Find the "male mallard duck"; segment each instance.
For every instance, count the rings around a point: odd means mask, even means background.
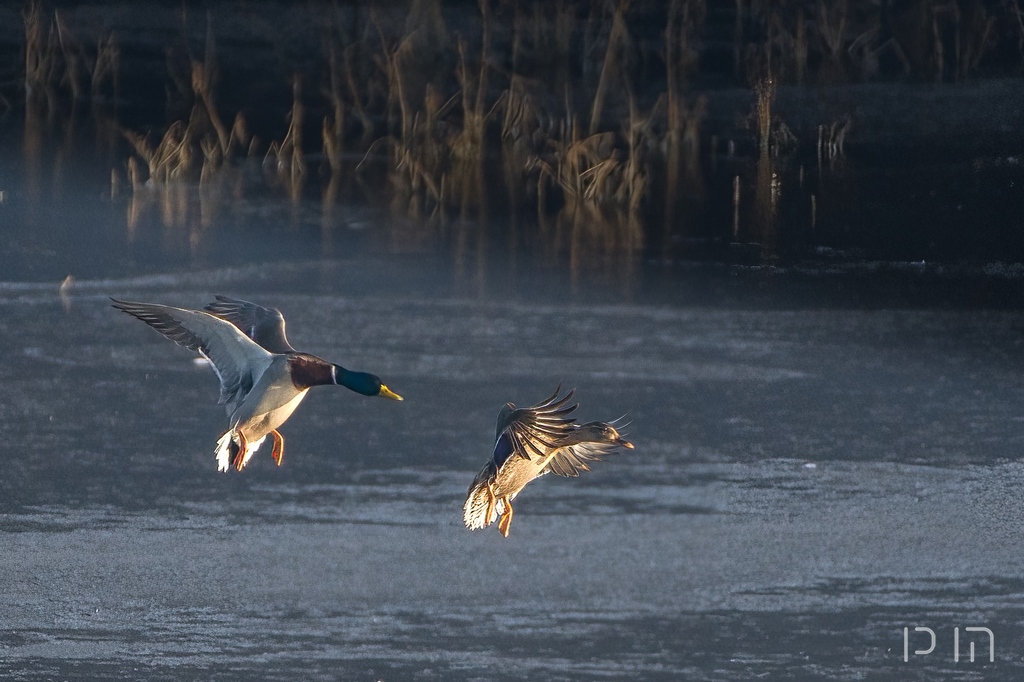
[[[277,430],[292,414],[311,387],[321,385],[341,385],[365,396],[380,396],[399,401],[404,399],[389,389],[373,374],[351,371],[313,355],[296,351],[286,340],[284,318],[278,310],[265,308],[248,302],[217,296],[217,302],[205,307],[208,312],[183,309],[161,305],[114,300],[113,306],[141,320],[178,344],[199,353],[211,363],[220,381],[220,404],[226,404],[230,429],[218,440],[216,455],[219,471],[227,471],[231,464],[240,472],[268,434],[273,436],[272,456],[279,467],[283,458],[284,438]]]
[[[577,404],[568,405],[574,394],[574,388],[559,399],[560,386],[547,400],[528,408],[519,408],[508,402],[499,412],[496,428],[496,441],[491,458],[470,486],[464,508],[464,523],[471,531],[486,527],[499,517],[498,529],[507,538],[513,515],[511,502],[531,480],[548,473],[574,478],[582,471],[589,471],[588,461],[595,461],[621,447],[632,449],[633,444],[625,440],[612,424],[604,422],[577,423],[569,415],[577,409]]]

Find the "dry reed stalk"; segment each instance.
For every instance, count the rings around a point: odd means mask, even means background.
[[[145,161],[148,167],[150,181],[158,183],[166,183],[173,179],[184,177],[191,168],[195,157],[193,146],[197,137],[198,121],[198,111],[194,108],[188,125],[179,120],[171,124],[156,147],[151,146],[145,137],[127,129],[121,129],[121,133],[134,149],[137,155]],[[133,188],[138,184],[133,178]]]
[[[404,145],[392,136],[377,139],[371,145],[363,159],[356,168],[357,173],[368,157],[382,144],[391,144],[391,166],[390,175],[393,187],[397,188],[400,194],[415,194],[425,190],[436,205],[445,196],[444,187],[444,174],[441,174],[439,179],[435,179],[436,170],[424,164],[411,148]],[[435,145],[430,145],[431,150],[436,149]],[[400,202],[396,196],[396,204]]]
[[[601,122],[601,116],[607,94],[618,60],[618,51],[628,40],[628,34],[624,16],[630,0],[619,0],[616,7],[610,31],[602,69],[592,105],[589,133],[591,136],[596,134]]]
[[[342,158],[343,152],[342,141],[340,137],[337,133],[337,120],[328,115],[324,117],[321,130],[321,134],[323,146],[323,152],[328,161],[332,176],[339,174],[342,169]]]
[[[642,118],[637,110],[633,93],[629,92],[629,105],[630,117],[627,131],[628,149],[625,163],[622,167],[621,178],[614,196],[619,203],[626,205],[631,214],[638,214],[640,205],[645,193],[648,174],[645,167],[646,141],[651,135],[651,115]]]
[[[512,33],[510,50],[511,56],[511,72],[514,74],[520,72],[522,67],[523,38],[523,34],[526,30],[526,19],[519,3],[514,3],[512,25],[511,33]]]
[[[686,191],[676,193],[676,186],[669,185],[667,188],[671,196],[677,198],[681,195],[696,199],[703,198],[706,190],[701,165],[701,146],[700,135],[701,125],[707,115],[708,100],[706,95],[701,95],[691,104],[685,103],[679,108],[682,121],[682,137],[675,146],[677,147],[675,163],[678,170],[682,175],[682,186]]]
[[[31,0],[23,11],[25,30],[25,68],[24,81],[28,99],[45,97],[47,115],[52,118],[56,112],[56,88],[66,87],[74,105],[85,99],[87,82],[94,93],[104,78],[110,77],[116,83],[116,44],[111,36],[101,37],[95,61],[75,38],[59,10],[54,10],[49,17],[44,13],[41,2]],[[41,110],[37,102],[32,104],[33,114],[39,114]]]
[[[874,77],[878,71],[878,56],[881,50],[881,46],[877,45],[882,28],[880,23],[876,23],[851,41],[846,51],[849,56],[859,63],[862,77],[866,80]]]
[[[25,83],[27,91],[30,95],[35,91],[41,92],[49,89],[51,76],[54,69],[54,35],[51,27],[48,37],[44,23],[42,5],[39,0],[31,0],[23,12],[23,16],[25,27]]]
[[[176,56],[176,52],[168,47],[165,51],[165,61],[167,74],[174,86],[174,94],[182,101],[192,101],[195,95],[192,88],[191,79],[192,60],[190,58],[187,66],[181,69]],[[172,99],[172,91],[168,87],[165,92],[167,97],[166,106],[170,110]]]
[[[797,84],[803,85],[805,81],[807,68],[808,52],[806,24],[803,8],[798,9],[797,23],[795,35],[794,56],[796,71],[796,80]]]
[[[484,100],[487,77],[487,51],[482,52],[478,74],[471,73],[467,63],[465,41],[458,40],[459,62],[457,75],[460,86],[463,113],[462,130],[449,141],[449,153],[455,162],[451,169],[453,183],[449,183],[460,203],[460,212],[463,219],[468,219],[471,206],[483,206],[485,200],[482,179],[484,173],[482,169],[484,137],[487,114],[484,110]],[[485,23],[483,43],[485,51],[488,46],[488,30]],[[481,7],[486,16],[486,0],[482,0]]]
[[[741,185],[740,176],[736,175],[733,180],[733,190],[732,194],[733,212],[733,225],[732,236],[733,242],[738,241],[738,237],[740,222],[740,207]]]
[[[192,63],[192,88],[198,100],[203,104],[208,118],[217,136],[222,152],[226,155],[230,143],[231,135],[218,114],[214,101],[214,87],[215,77],[212,69],[208,63]]]
[[[154,148],[151,147],[145,137],[125,128],[122,133],[135,151],[138,157],[142,159],[148,165],[148,177],[153,177],[155,173],[155,162],[156,154]],[[134,157],[129,157],[129,175],[133,189],[144,183],[141,174]]]
[[[852,126],[852,119],[848,116],[843,119],[835,121],[829,125],[819,125],[818,129],[817,150],[817,158],[820,172],[824,158],[828,159],[831,165],[840,157],[844,155],[845,151],[844,146],[846,137]]]
[[[981,60],[996,43],[996,35],[997,17],[989,15],[984,5],[980,3],[972,3],[968,9],[968,15],[965,21],[961,24],[957,33],[957,45],[959,77],[965,78],[978,67]]]
[[[823,44],[824,51],[830,58],[837,75],[842,73],[842,58],[846,41],[846,32],[848,9],[848,0],[843,0],[827,3],[823,0],[818,0],[817,11],[817,22],[818,34]]]
[[[209,136],[205,136],[200,139],[199,144],[203,157],[203,161],[200,173],[200,187],[204,186],[210,181],[212,173],[221,165],[223,158],[221,150],[215,138]]]
[[[770,151],[771,143],[772,109],[774,102],[776,90],[774,78],[769,75],[758,81],[755,88],[756,102],[756,120],[758,145],[760,154],[766,154]]]
[[[118,128],[119,132],[132,146],[137,156],[146,162],[149,170],[149,181],[164,185],[172,180],[182,178],[191,173],[198,158],[202,159],[199,178],[201,187],[211,180],[213,175],[234,152],[236,146],[248,147],[251,155],[255,141],[249,134],[244,116],[240,113],[236,115],[230,130],[225,127],[214,106],[214,86],[216,79],[212,33],[208,33],[206,60],[202,63],[191,61],[192,89],[195,99],[187,124],[179,119],[170,125],[157,145],[152,147],[146,137],[132,131]],[[137,187],[139,182],[133,178],[132,187]],[[116,58],[111,57],[110,64],[116,64]]]
[[[61,13],[56,9],[53,14],[58,43],[60,47],[64,65],[64,72],[61,82],[69,87],[74,102],[80,101],[83,95],[82,82],[86,73],[84,52],[64,23]]]
[[[619,205],[637,209],[646,189],[646,172],[641,149],[649,122],[635,116],[630,134],[633,139],[626,154],[615,148],[615,133],[607,132],[568,142],[549,141],[556,149],[549,159],[537,159],[531,164],[539,170],[541,178],[547,178],[561,189],[568,205],[585,204],[594,207],[602,205]],[[540,201],[543,187],[539,179],[538,192]]]
[[[673,92],[678,98],[678,93],[691,73],[697,68],[700,53],[694,43],[704,22],[707,11],[705,0],[673,0],[669,6],[664,33],[666,74],[671,100]]]
[[[821,123],[817,129],[817,141],[816,148],[817,164],[820,178],[823,169],[824,145],[824,132],[825,126]]]
[[[742,71],[743,61],[744,11],[744,0],[735,0],[735,20],[733,34],[734,77],[738,80]]]
[[[555,19],[550,23],[552,36],[550,47],[546,45],[544,49],[547,54],[554,54],[556,62],[554,84],[554,92],[568,91],[571,85],[570,75],[571,71],[570,58],[572,42],[572,38],[576,28],[578,10],[575,2],[564,0],[558,0],[555,6]],[[542,3],[537,3],[535,13],[535,35],[542,35],[542,31],[546,34],[541,27],[547,28],[549,24],[540,12]],[[535,38],[535,45],[541,45],[539,41]]]
[[[680,89],[679,59],[676,53],[682,49],[677,46],[675,27],[680,11],[680,0],[672,0],[669,7],[664,36],[666,54],[665,58],[666,72],[667,120],[669,143],[671,147],[673,137],[677,139],[681,130],[681,117],[679,113]]]
[[[583,26],[579,64],[583,78],[588,82],[592,78],[595,68],[590,55],[594,54],[596,38],[605,19],[601,16],[601,3],[593,2],[586,9],[586,16]]]
[[[345,115],[345,104],[341,95],[341,78],[335,45],[331,42],[328,52],[329,74],[329,89],[326,93],[331,103],[332,113],[324,117],[321,132],[324,152],[328,160],[333,175],[341,172],[344,139]]]
[[[521,76],[513,75],[508,89],[504,92],[499,100],[499,104],[503,105],[504,111],[501,127],[501,139],[514,141],[531,136],[532,132],[540,127],[540,120],[539,111],[534,99],[530,94],[526,87],[525,81]]]
[[[559,56],[568,56],[570,50],[572,35],[575,31],[578,13],[574,3],[563,0],[559,0],[556,4],[554,27],[554,40]]]
[[[247,155],[252,156],[253,149],[252,149],[255,139],[249,132],[246,120],[243,113],[237,113],[229,135],[229,145],[225,157],[231,158],[235,143],[236,145],[247,150]]]
[[[231,133],[220,117],[215,104],[215,93],[219,74],[216,64],[216,49],[212,26],[212,15],[208,10],[207,15],[207,28],[204,58],[203,62],[191,61],[191,89],[195,97],[202,102],[206,110],[207,117],[217,136],[221,152],[224,156],[228,156],[231,137]]]
[[[120,49],[114,33],[110,33],[100,37],[97,46],[97,56],[92,68],[90,88],[91,99],[96,100],[100,94],[103,85],[108,79],[111,83],[113,99],[116,104],[119,100],[120,90]]]
[[[582,188],[582,198],[584,202],[595,204],[605,203],[618,193],[617,191],[620,186],[617,175],[621,174],[622,160],[617,156],[611,156],[597,162],[589,168],[578,175]]]
[[[1006,11],[1010,13],[1014,18],[1016,23],[1018,40],[1018,54],[1022,60],[1022,66],[1024,66],[1024,11],[1020,6],[1020,0],[1005,0],[1006,4]]]
[[[388,85],[388,110],[392,112],[396,102],[399,110],[398,134],[380,138],[370,145],[363,162],[380,143],[390,143],[390,177],[394,188],[393,205],[397,208],[402,205],[413,215],[419,215],[422,207],[421,191],[426,190],[436,203],[442,194],[438,178],[441,153],[432,127],[438,113],[431,104],[433,97],[428,87],[425,97],[427,125],[421,124],[419,115],[413,113],[405,71],[414,68],[418,37],[414,32],[408,35],[392,50],[387,47],[382,28],[377,23],[376,28],[381,42],[383,56],[376,57],[379,67],[386,73]]]
[[[676,209],[679,203],[680,193],[676,191],[681,188],[681,145],[678,130],[678,123],[675,123],[676,131],[670,123],[665,140],[665,184],[663,189],[664,193],[664,225],[667,230],[671,230],[676,220]]]
[[[459,60],[457,75],[460,87],[463,115],[462,131],[454,138],[452,152],[458,158],[480,160],[482,156],[485,126],[489,114],[485,110],[485,100],[487,77],[487,52],[482,52],[478,74],[471,73],[467,63],[465,42],[460,40],[458,44]],[[488,46],[488,31],[484,29],[484,48]]]
[[[391,110],[396,102],[399,109],[399,140],[406,141],[412,139],[412,106],[408,99],[407,91],[403,74],[403,66],[411,62],[414,52],[413,35],[406,36],[393,50],[387,48],[383,31],[378,24],[377,29],[383,51],[383,57],[378,56],[378,64],[387,77],[388,85],[388,109]]]
[[[683,131],[682,144],[690,153],[690,157],[695,157],[699,154],[700,140],[700,128],[702,121],[707,117],[708,101],[707,95],[700,95],[692,106],[682,108]]]
[[[366,110],[352,63],[353,61],[352,55],[357,46],[350,44],[343,52],[343,61],[345,81],[355,113],[361,124],[363,140],[368,140],[373,135],[374,127],[373,121]]]
[[[305,111],[302,99],[301,77],[297,74],[293,76],[293,105],[290,115],[290,126],[281,146],[285,151],[291,177],[294,182],[298,176],[305,174],[306,168],[303,153],[303,126]]]
[[[945,59],[943,42],[941,29],[939,23],[939,12],[932,11],[931,16],[931,21],[933,49],[933,65],[936,83],[941,83],[943,79]]]
[[[487,117],[485,104],[489,72],[488,66],[491,49],[489,6],[489,0],[477,0],[480,9],[482,30],[479,68],[474,80],[473,75],[467,70],[466,49],[465,41],[459,40],[458,47],[460,60],[457,74],[463,95],[464,128],[471,128],[477,144],[482,144],[484,127]],[[471,91],[473,96],[469,97]]]
[[[481,11],[482,37],[479,72],[477,82],[474,112],[474,123],[480,126],[480,138],[482,141],[482,129],[484,121],[484,114],[485,102],[488,80],[488,61],[490,57],[490,33],[489,0],[478,0],[478,5]]]
[[[696,64],[697,52],[691,46],[693,39],[706,14],[706,7],[703,1],[673,0],[668,9],[664,38],[665,44],[666,90],[664,101],[666,108],[666,131],[664,140],[665,156],[665,227],[670,230],[675,221],[676,209],[684,192],[678,192],[683,182],[681,175],[685,165],[687,191],[698,185],[703,188],[703,181],[699,171],[699,128],[706,111],[706,98],[700,98],[694,107],[688,106],[682,94],[687,77]]]
[[[533,170],[538,154],[538,144],[543,135],[541,127],[539,111],[534,99],[529,93],[521,76],[513,75],[509,87],[501,96],[497,105],[501,105],[504,109],[501,126],[501,146],[503,171],[510,204],[514,205],[522,199],[525,176]]]

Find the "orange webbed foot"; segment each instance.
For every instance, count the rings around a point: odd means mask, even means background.
[[[276,430],[272,430],[271,433],[274,439],[272,452],[272,456],[277,466],[281,466],[283,458],[284,446],[284,440],[283,435]]]
[[[247,441],[244,435],[240,430],[237,433],[238,446],[239,448],[233,463],[236,470],[240,472],[243,469],[245,460],[245,454],[248,446]]]
[[[498,521],[498,528],[502,535],[507,538],[510,530],[510,526],[513,516],[513,509],[509,499],[504,497],[503,501],[505,505],[505,512]]]
[[[484,528],[492,522],[492,518],[495,514],[496,505],[497,499],[495,495],[492,482],[487,482],[488,504],[484,522]]]

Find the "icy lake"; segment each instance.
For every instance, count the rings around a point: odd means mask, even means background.
[[[658,679],[1016,679],[1021,675],[1022,519],[1021,314],[1012,310],[887,305],[925,274],[798,277],[792,273],[650,263],[570,275],[563,262],[532,259],[517,264],[473,253],[461,264],[448,253],[387,254],[365,244],[364,232],[387,230],[386,218],[365,217],[334,257],[267,256],[261,265],[164,264],[163,269],[124,265],[113,277],[83,276],[59,296],[57,281],[10,281],[0,285],[3,470],[0,480],[0,674],[9,679],[287,680]],[[281,469],[263,451],[243,473],[217,474],[212,445],[225,426],[213,373],[153,331],[108,307],[107,295],[199,308],[219,292],[282,308],[293,345],[353,368],[375,371],[407,399],[403,404],[317,388],[284,428],[289,450]],[[577,479],[543,478],[520,496],[511,536],[462,529],[460,511],[466,487],[491,450],[495,414],[505,402],[536,403],[560,382],[578,389],[581,419],[611,419],[627,413],[635,447]],[[987,627],[995,633],[994,663],[988,663],[987,637],[965,627]],[[294,239],[256,230],[264,244]],[[926,656],[930,636],[914,627],[932,628],[938,647]],[[909,662],[904,662],[904,628],[909,628]]]

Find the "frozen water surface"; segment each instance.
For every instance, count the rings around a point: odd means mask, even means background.
[[[1017,24],[989,27],[1019,2],[933,3],[931,28],[958,83],[894,74],[896,82],[830,85],[793,86],[782,71],[774,112],[800,140],[800,148],[754,159],[749,89],[713,85],[741,45],[763,40],[755,15],[735,38],[729,12],[710,4],[708,43],[720,64],[687,84],[687,133],[700,122],[699,169],[676,189],[652,150],[644,227],[619,212],[557,213],[554,192],[534,211],[533,174],[515,179],[499,156],[486,157],[486,191],[448,200],[447,219],[425,220],[432,207],[386,188],[384,146],[357,172],[367,148],[350,124],[340,181],[313,152],[325,113],[325,49],[346,11],[363,15],[366,67],[389,51],[388,21],[407,26],[402,3],[41,3],[60,6],[60,51],[87,61],[108,27],[118,36],[120,97],[70,103],[71,65],[57,99],[25,97],[23,2],[0,5],[0,188],[0,680],[289,681],[719,680],[1012,681],[1024,680],[1024,444],[1022,310],[1021,80],[1016,66],[998,81],[956,66],[989,55],[1018,63]],[[242,474],[216,472],[213,444],[226,426],[213,372],[146,326],[110,308],[107,296],[200,308],[218,293],[282,308],[295,347],[382,377],[406,402],[367,399],[342,389],[316,388],[283,429],[288,449],[279,469],[264,448]],[[495,416],[506,400],[530,405],[561,384],[578,388],[581,420],[627,418],[635,445],[577,479],[543,478],[518,497],[510,537],[463,529],[460,510],[468,485],[491,452]],[[229,124],[239,111],[264,142],[254,161],[233,160],[197,178],[129,187],[127,130],[158,140],[174,118],[189,118],[193,100],[174,94],[173,74],[203,55],[207,24],[216,38],[219,112]],[[306,175],[288,180],[259,164],[264,148],[287,130],[294,74],[304,83]],[[653,118],[660,86],[661,23],[629,33],[646,85],[637,90],[639,113]],[[865,57],[893,59],[888,26],[861,34],[866,16],[895,16],[928,3],[876,3],[847,23]],[[471,3],[445,3],[450,43],[478,41]],[[517,62],[494,51],[487,104],[491,129],[507,114],[491,106]],[[853,124],[845,153],[823,162],[820,135],[842,119]],[[602,29],[588,19],[579,36],[601,73]],[[571,105],[559,90],[537,100],[545,119]],[[374,115],[385,115],[385,85],[366,84]],[[995,634],[995,662],[988,662],[987,638],[967,627],[987,627]],[[998,45],[968,39],[977,18]],[[508,27],[514,3],[490,3]],[[394,119],[362,134],[397,132]],[[436,133],[452,138],[456,113]],[[696,97],[710,85],[706,118]],[[694,264],[700,258],[752,267]],[[513,33],[493,31],[496,48]]]
[[[0,286],[0,385],[5,463],[0,483],[0,676],[9,679],[285,680],[749,679],[1020,680],[1024,581],[1021,574],[1024,468],[1017,460],[1022,445],[1020,316],[1017,312],[828,306],[776,275],[783,292],[765,302],[756,279],[724,269],[680,275],[671,288],[661,275],[624,288],[613,275],[573,280],[557,268],[461,270],[446,257],[366,255],[80,280],[63,304],[53,283],[13,282]],[[288,449],[281,469],[262,451],[243,474],[217,474],[212,449],[224,423],[212,372],[143,325],[109,308],[106,295],[199,307],[215,292],[238,295],[283,309],[293,344],[351,367],[373,370],[407,398],[404,404],[364,398],[340,389],[316,389],[284,428]],[[520,496],[510,538],[462,529],[460,511],[465,489],[490,450],[495,414],[505,401],[538,401],[560,382],[578,387],[582,419],[628,416],[636,446],[578,479],[543,478]],[[903,661],[903,627],[934,629],[937,650]],[[967,626],[986,626],[996,634],[995,663],[976,634],[977,661],[969,661]],[[711,279],[722,288],[692,292],[693,282]],[[961,659],[954,663],[953,628],[960,628]],[[909,650],[926,648],[927,634],[913,634]]]

